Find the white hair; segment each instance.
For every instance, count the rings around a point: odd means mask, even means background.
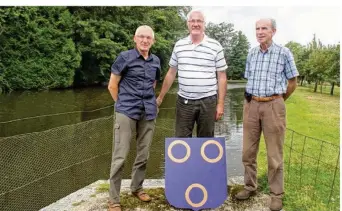
[[[187,15],[187,20],[189,20],[192,14],[195,13],[200,13],[203,17],[203,21],[206,22],[206,18],[203,12],[199,9],[193,9],[195,10],[191,10]]]
[[[137,36],[140,32],[141,30],[146,29],[151,31],[152,33],[152,37],[154,40],[154,32],[152,28],[150,26],[146,25],[143,25],[139,26],[136,30],[135,35]]]

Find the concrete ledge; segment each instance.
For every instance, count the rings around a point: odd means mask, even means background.
[[[99,180],[55,202],[46,207],[41,209],[41,211],[61,211],[65,210],[76,211],[103,211],[107,210],[108,192],[97,193],[97,188],[103,184],[107,184],[110,182],[107,180]],[[235,205],[231,207],[229,197],[223,205],[215,210],[234,211],[242,210],[249,211],[269,211],[268,207],[269,199],[267,195],[258,193],[255,197],[244,204],[240,207]],[[163,179],[148,179],[144,181],[144,188],[164,188],[165,184]],[[243,177],[238,176],[236,177],[230,177],[228,180],[228,185],[230,186],[243,185]],[[122,181],[121,190],[122,192],[129,191],[130,184],[131,180],[127,179]],[[147,209],[137,207],[134,211],[148,211]],[[122,210],[128,210],[127,208]]]

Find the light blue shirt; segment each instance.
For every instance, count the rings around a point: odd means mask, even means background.
[[[271,46],[265,51],[267,52],[262,52],[260,46],[251,49],[247,57],[246,68],[244,76],[248,81],[246,87],[246,92],[255,96],[263,97],[270,96],[277,94],[282,94],[286,93],[287,87],[287,81],[292,78],[298,76],[299,74],[294,61],[293,55],[289,49],[285,47],[278,45],[273,42]]]

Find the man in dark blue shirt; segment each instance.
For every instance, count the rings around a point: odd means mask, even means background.
[[[110,94],[115,102],[115,112],[114,135],[112,161],[110,174],[109,207],[109,211],[121,211],[120,200],[119,196],[124,163],[127,156],[128,155],[133,132],[136,131],[137,151],[137,155],[133,166],[131,188],[132,194],[136,196],[141,200],[147,202],[152,199],[143,190],[142,185],[144,180],[149,151],[153,136],[157,114],[157,107],[155,95],[155,90],[156,82],[160,77],[160,61],[158,57],[148,52],[154,43],[154,33],[151,27],[144,25],[137,28],[134,38],[135,48],[127,51],[121,52],[111,67],[111,75],[108,87]]]

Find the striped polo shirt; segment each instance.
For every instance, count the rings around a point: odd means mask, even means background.
[[[271,46],[264,52],[262,52],[260,46],[251,49],[247,57],[245,74],[245,78],[248,79],[246,87],[246,92],[256,96],[262,97],[271,96],[275,94],[282,94],[286,93],[287,89],[287,80],[293,78],[299,75],[298,71],[295,64],[293,56],[291,52],[288,48],[278,45],[273,42]]]
[[[178,75],[179,90],[178,93],[181,97],[188,99],[199,99],[211,96],[216,95],[218,90],[216,71],[225,71],[228,67],[225,60],[222,45],[217,41],[210,38],[205,35],[201,43],[194,45],[189,36],[178,41],[176,43],[173,50],[169,65],[177,69]]]

